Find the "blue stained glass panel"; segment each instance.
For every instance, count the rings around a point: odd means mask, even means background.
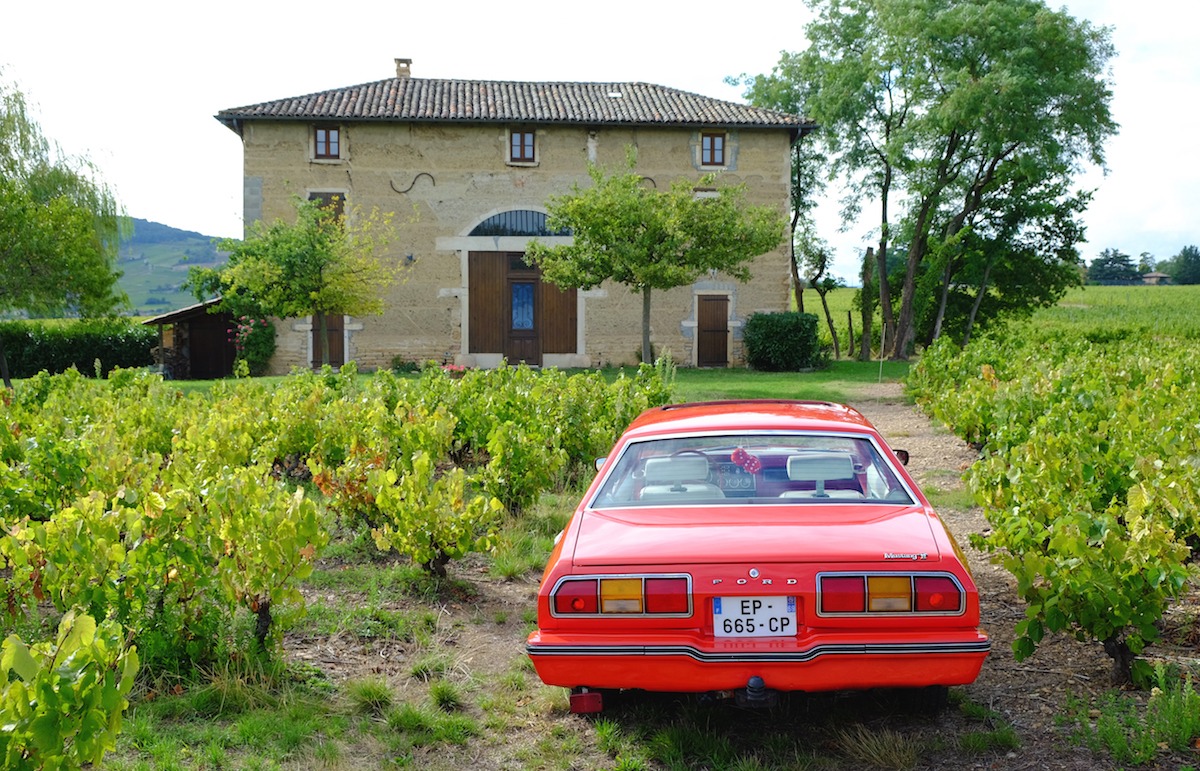
[[[512,330],[532,330],[534,326],[534,284],[523,282],[512,284]]]

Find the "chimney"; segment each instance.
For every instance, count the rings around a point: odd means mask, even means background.
[[[396,70],[396,78],[408,79],[411,75],[411,67],[412,59],[408,58],[395,58]]]

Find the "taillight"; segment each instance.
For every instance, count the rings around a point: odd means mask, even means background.
[[[682,577],[670,578],[646,578],[645,585],[646,612],[653,614],[687,614],[690,608],[690,599],[687,579]]]
[[[603,576],[564,579],[552,590],[551,603],[555,616],[586,615],[657,615],[688,616],[691,610],[690,580],[688,576]]]
[[[821,597],[820,606],[823,613],[860,613],[865,611],[865,580],[863,576],[829,576],[821,579]]]
[[[581,580],[565,582],[559,586],[553,597],[554,607],[557,614],[593,614],[597,612],[598,603],[597,580]]]
[[[963,611],[963,591],[956,579],[948,574],[916,575],[890,574],[837,574],[820,576],[818,585],[820,597],[819,610],[821,615],[854,614],[863,615],[921,613],[956,614]]]
[[[916,576],[915,580],[916,596],[916,611],[921,612],[957,612],[962,607],[961,592],[957,584],[949,576]]]

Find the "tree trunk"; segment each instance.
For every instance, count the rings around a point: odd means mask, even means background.
[[[803,297],[804,285],[799,273],[799,269],[793,245],[791,252],[790,263],[790,267],[792,276],[793,290],[798,312],[804,313],[804,302]]]
[[[932,340],[937,340],[940,336],[948,301],[949,286],[951,281],[952,275],[953,261],[947,258],[947,263],[943,273],[937,313],[932,336]]]
[[[834,356],[835,360],[840,359],[840,347],[838,334],[827,302],[827,290],[816,289],[824,311],[825,317],[831,336],[834,349]]]
[[[2,377],[4,387],[9,390],[13,390],[8,367],[4,345],[3,335],[0,333],[0,377]]]
[[[882,329],[881,341],[894,340],[896,321],[890,295],[890,287],[887,269],[887,257],[890,237],[889,212],[889,195],[892,176],[891,167],[887,165],[881,189],[881,222],[879,250],[877,256],[877,270]]]
[[[440,579],[444,579],[448,577],[446,567],[450,560],[450,556],[439,549],[434,557],[421,565],[422,569],[427,573]]]
[[[804,302],[803,298],[804,286],[799,273],[799,268],[795,252],[795,235],[796,227],[800,218],[800,212],[797,207],[793,212],[789,234],[790,266],[794,298],[799,312],[804,312]]]
[[[1130,649],[1127,642],[1116,635],[1104,640],[1103,645],[1105,652],[1113,659],[1112,682],[1114,686],[1126,685],[1132,681],[1132,665],[1136,657]]]
[[[990,275],[990,270],[994,263],[994,258],[990,258],[988,262],[969,315],[967,321],[962,344],[965,347],[970,341],[978,311],[981,305],[983,298],[988,290]]]
[[[653,363],[654,358],[652,353],[651,336],[650,312],[651,304],[651,290],[649,286],[642,286],[643,299],[642,320],[642,361],[648,363]]]
[[[268,652],[267,641],[273,620],[270,608],[270,598],[260,601],[256,614],[255,637],[261,651]]]
[[[909,357],[915,338],[915,312],[916,272],[928,254],[930,230],[943,192],[955,176],[951,169],[951,164],[962,139],[956,132],[951,134],[938,164],[935,179],[918,210],[908,250],[905,277],[902,290],[900,315],[897,321],[891,359],[896,360],[905,360]]]
[[[862,329],[859,356],[859,361],[871,361],[871,352],[874,297],[872,291],[872,276],[874,257],[874,248],[868,247],[862,266],[862,289],[860,295]]]

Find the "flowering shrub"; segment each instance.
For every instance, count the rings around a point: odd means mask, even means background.
[[[268,363],[276,350],[275,328],[268,319],[243,315],[238,318],[235,326],[231,331],[231,336],[235,345],[237,361],[245,362],[250,375],[257,376],[265,373]]]

